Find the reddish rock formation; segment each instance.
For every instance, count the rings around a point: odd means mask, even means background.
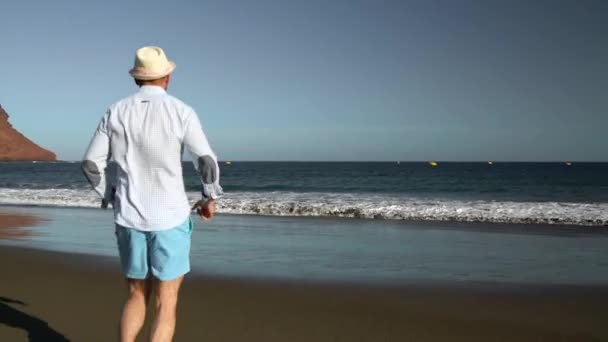
[[[12,126],[8,121],[8,115],[0,105],[0,161],[52,161],[56,160],[56,154],[40,147],[17,131]]]

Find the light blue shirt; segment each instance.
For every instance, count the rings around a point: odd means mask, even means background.
[[[193,109],[178,99],[168,94],[163,88],[155,86],[142,86],[138,92],[112,105],[103,117],[84,156],[82,166],[86,177],[105,203],[113,203],[115,222],[123,226],[145,231],[158,231],[172,228],[182,223],[189,216],[191,208],[186,195],[182,172],[182,154],[184,147],[191,153],[195,168],[201,177],[203,198],[217,198],[223,193],[219,181],[219,169],[216,155],[212,150],[203,131],[199,118]]]

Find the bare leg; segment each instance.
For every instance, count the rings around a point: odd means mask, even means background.
[[[142,327],[145,319],[146,309],[146,304],[150,296],[151,284],[151,280],[147,279],[143,280],[139,279],[127,279],[128,291],[128,298],[123,308],[120,322],[119,337],[121,342],[134,342]]]
[[[176,317],[176,309],[179,290],[184,276],[180,277],[169,281],[155,281],[156,307],[156,311],[155,320],[152,327],[151,336],[151,342],[168,342],[172,341],[175,329]]]

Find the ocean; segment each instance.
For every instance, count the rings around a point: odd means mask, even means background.
[[[196,272],[226,276],[371,283],[467,282],[606,285],[608,279],[608,163],[576,163],[570,166],[560,163],[441,163],[436,168],[424,163],[318,163],[296,162],[223,162],[221,181],[226,194],[218,203],[219,214],[210,222],[201,222],[196,216],[192,244],[192,268]],[[0,214],[26,214],[42,219],[39,225],[22,229],[29,233],[21,239],[1,240],[0,244],[68,252],[117,256],[111,210],[99,209],[99,200],[84,179],[78,163],[53,163],[0,163]],[[183,163],[187,190],[192,201],[200,198],[198,181],[191,163]]]
[[[221,182],[226,194],[218,204],[218,213],[285,216],[344,217],[363,219],[381,219],[390,220],[574,225],[579,226],[608,226],[608,163],[575,163],[569,166],[564,163],[442,163],[435,167],[421,162],[264,162],[222,162],[221,167]],[[0,163],[0,205],[15,205],[69,207],[99,207],[99,201],[82,176],[78,163],[63,162],[49,163]],[[200,185],[191,163],[185,162],[183,166],[189,198],[193,201],[199,198]]]

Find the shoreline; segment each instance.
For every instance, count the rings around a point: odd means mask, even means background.
[[[272,284],[288,287],[292,286],[317,287],[362,290],[403,291],[403,290],[436,294],[441,293],[468,294],[477,293],[508,295],[541,296],[548,294],[563,295],[578,292],[603,292],[608,298],[608,283],[598,284],[542,283],[502,281],[462,280],[413,279],[391,281],[387,280],[372,282],[349,279],[290,278],[288,277],[223,274],[192,268],[186,277],[195,281],[208,281],[246,283],[265,285]],[[118,256],[103,255],[92,253],[64,251],[46,249],[35,246],[0,244],[0,258],[5,256],[10,258],[11,254],[34,256],[55,261],[76,271],[90,271],[115,273],[120,275],[120,262]]]
[[[363,222],[371,224],[381,224],[402,225],[409,229],[448,229],[469,231],[509,233],[554,234],[570,234],[575,235],[582,234],[608,234],[608,225],[592,225],[561,223],[538,223],[477,221],[443,220],[430,220],[371,218],[336,216],[292,215],[279,215],[221,212],[215,215],[242,218],[250,217],[257,218],[257,217],[275,219],[293,219],[313,221],[320,220],[349,222]],[[30,208],[54,209],[63,210],[102,210],[98,207],[45,205],[0,203],[0,219],[5,215],[32,219],[31,223],[21,224],[13,228],[20,228],[38,225],[42,220],[32,215],[28,215],[8,213],[2,213],[14,209],[20,210]],[[111,212],[111,207],[103,210]],[[489,227],[506,229],[488,229]],[[0,221],[0,229],[4,228]]]
[[[468,286],[475,282],[493,282],[490,286],[507,282],[514,284],[589,284],[608,285],[608,266],[605,262],[605,249],[608,245],[608,234],[597,230],[530,226],[490,226],[483,224],[419,224],[340,219],[271,217],[231,215],[220,214],[213,222],[202,223],[195,219],[195,231],[192,236],[192,269],[210,275],[243,277],[248,279],[269,277],[274,279],[355,282],[361,284],[378,283],[382,286],[419,283],[425,286],[448,280],[450,288],[462,282]],[[7,211],[24,215],[32,215],[45,219],[39,226],[20,229],[31,234],[18,239],[0,240],[0,245],[31,247],[37,249],[110,256],[117,254],[111,211],[98,209],[16,208]]]
[[[608,338],[605,322],[608,318],[608,286],[531,285],[478,283],[422,283],[362,286],[357,284],[309,281],[285,281],[212,276],[200,273],[187,275],[180,300],[176,341],[374,341],[378,340],[447,341],[523,341],[556,340],[596,341]],[[0,323],[0,340],[18,340],[32,330],[31,322],[39,322],[45,329],[46,337],[61,335],[69,341],[111,340],[115,339],[116,323],[125,294],[125,288],[116,258],[2,246],[0,250],[0,266],[4,270],[0,290]],[[75,319],[85,314],[88,319]]]

